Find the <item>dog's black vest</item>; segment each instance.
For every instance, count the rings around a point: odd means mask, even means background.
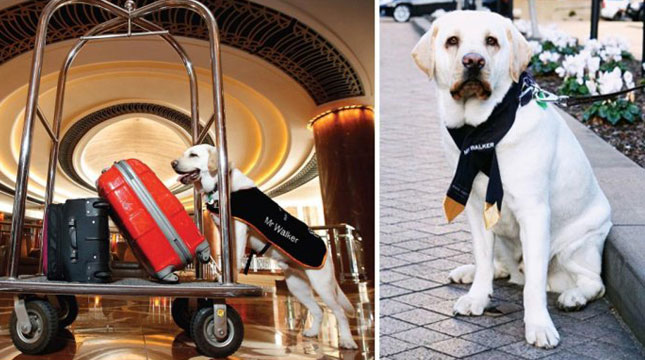
[[[518,83],[513,83],[501,102],[496,105],[488,119],[477,127],[466,125],[456,128],[448,128],[449,133],[460,151],[460,155],[456,171],[444,201],[444,209],[447,219],[451,221],[462,212],[467,202],[475,177],[480,171],[489,177],[486,195],[486,202],[484,213],[486,228],[490,228],[498,221],[503,197],[503,189],[496,154],[495,147],[507,133],[513,125],[518,107],[528,104],[533,96],[532,90],[535,80],[525,71],[521,75]]]
[[[320,236],[316,234],[303,222],[291,215],[265,194],[256,187],[240,190],[231,193],[231,212],[233,217],[245,223],[253,228],[259,233],[272,245],[276,247],[291,259],[307,268],[320,268],[324,263],[327,251],[326,243]],[[216,201],[206,205],[210,212],[219,214],[219,207]],[[268,249],[267,245],[259,254],[261,255]],[[245,270],[247,273],[251,256]]]

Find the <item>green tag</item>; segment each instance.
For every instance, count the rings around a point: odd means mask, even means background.
[[[541,108],[546,109],[547,107],[547,103],[543,101],[539,100],[542,99],[544,97],[544,93],[540,91],[536,96],[536,102]]]

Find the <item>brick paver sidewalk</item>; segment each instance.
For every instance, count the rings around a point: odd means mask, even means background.
[[[592,303],[583,311],[566,313],[554,308],[555,296],[549,295],[551,314],[561,336],[561,344],[554,350],[543,350],[527,345],[524,340],[522,300],[522,288],[496,280],[492,311],[480,317],[452,317],[453,302],[468,290],[466,286],[448,284],[448,271],[462,264],[473,263],[469,230],[463,214],[455,224],[447,225],[442,215],[441,202],[452,175],[443,157],[436,114],[433,87],[413,64],[409,54],[419,36],[410,24],[398,24],[388,20],[381,20],[380,79],[381,208],[380,267],[380,353],[382,359],[447,359],[469,357],[480,359],[535,359],[545,357],[551,359],[643,359],[641,348],[611,310],[611,305],[603,299]]]

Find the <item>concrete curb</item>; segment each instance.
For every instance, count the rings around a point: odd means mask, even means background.
[[[612,208],[612,220],[614,225],[607,238],[603,256],[603,277],[606,288],[606,294],[624,321],[630,328],[641,343],[645,344],[645,192],[645,170],[615,149],[578,121],[563,110],[558,109],[580,142],[591,163],[599,183],[609,200]],[[422,36],[430,27],[430,21],[421,17],[411,19],[411,25]]]
[[[640,342],[645,344],[645,295],[645,251],[645,174],[645,170],[615,149],[578,121],[564,111],[559,110],[580,142],[591,163],[597,178],[611,205],[613,226],[606,240],[603,257],[603,278],[606,288],[606,294],[618,312]]]

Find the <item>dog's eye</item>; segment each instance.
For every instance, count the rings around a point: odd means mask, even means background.
[[[492,36],[488,36],[486,39],[486,44],[489,46],[497,46],[498,44],[498,42],[496,38]]]
[[[194,153],[189,154],[189,157],[194,158],[194,157],[198,157],[198,155]]]
[[[459,41],[459,40],[456,36],[452,36],[448,38],[446,42],[446,46],[454,46],[458,45]]]

